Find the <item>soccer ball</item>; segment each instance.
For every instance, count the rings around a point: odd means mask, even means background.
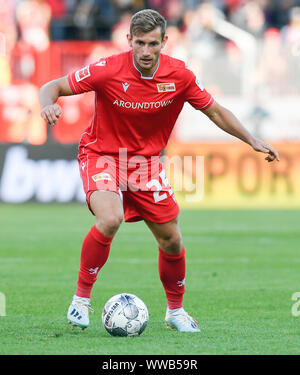
[[[138,336],[144,331],[147,325],[149,317],[148,310],[144,302],[135,295],[127,293],[123,293],[111,297],[106,303],[102,312],[102,321],[105,328],[112,336]]]

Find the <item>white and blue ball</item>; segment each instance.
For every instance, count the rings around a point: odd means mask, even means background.
[[[111,297],[106,303],[102,312],[102,321],[105,328],[111,336],[139,336],[145,329],[149,319],[148,309],[143,301],[135,295],[127,293],[123,293]]]

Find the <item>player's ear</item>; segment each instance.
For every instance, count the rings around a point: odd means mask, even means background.
[[[127,38],[129,46],[132,47],[132,38],[130,34],[127,34]]]
[[[168,36],[166,35],[165,35],[162,41],[162,47],[163,49],[166,44],[168,40]]]

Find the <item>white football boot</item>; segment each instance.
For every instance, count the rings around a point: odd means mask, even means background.
[[[89,311],[93,312],[93,310],[90,305],[90,299],[88,298],[74,296],[71,304],[68,310],[67,317],[69,324],[72,324],[73,326],[77,326],[83,329],[87,328],[89,324]]]
[[[177,330],[181,332],[200,332],[200,330],[196,323],[195,319],[194,319],[190,316],[188,314],[183,308],[172,310],[167,309],[165,319],[167,327]]]

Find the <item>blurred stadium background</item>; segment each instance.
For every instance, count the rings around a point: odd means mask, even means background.
[[[176,193],[182,207],[253,207],[300,208],[300,112],[298,108],[300,96],[300,0],[216,0],[212,1],[186,0],[0,0],[0,201],[10,203],[33,201],[46,202],[85,202],[76,162],[77,147],[82,131],[88,125],[93,112],[93,93],[59,99],[64,111],[58,126],[48,129],[40,116],[39,87],[49,81],[98,59],[127,49],[126,35],[131,15],[140,9],[151,8],[158,10],[167,18],[169,41],[163,52],[184,60],[218,101],[233,111],[251,132],[276,146],[282,155],[280,163],[269,164],[264,161],[264,155],[255,153],[246,145],[242,144],[220,130],[201,114],[187,104],[179,118],[165,155],[203,155],[205,162],[205,195],[195,203],[185,200],[185,190]],[[194,182],[196,172],[191,168],[187,177],[187,181]],[[181,168],[175,165],[174,174]]]

